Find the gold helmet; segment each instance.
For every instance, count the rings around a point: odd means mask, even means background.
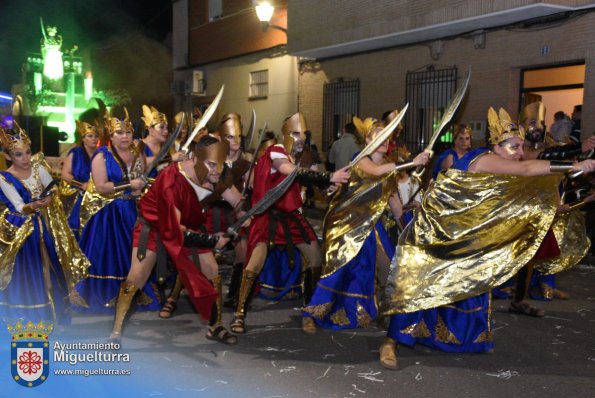
[[[151,106],[143,105],[142,107],[143,113],[143,117],[140,118],[145,122],[145,127],[148,128],[154,126],[158,124],[165,124],[167,127],[168,121],[167,123],[167,118],[165,114],[158,111],[155,107]]]
[[[387,115],[383,118],[384,125],[387,125],[393,120],[397,117],[400,111],[396,109],[392,111]],[[395,129],[393,134],[395,138],[399,136],[404,130],[404,125],[400,122]]]
[[[208,134],[201,137],[196,143],[194,147],[194,156],[197,160],[197,161],[194,167],[199,183],[203,183],[208,173],[208,170],[204,163],[206,160],[217,164],[216,168],[218,173],[222,173],[229,148],[229,144],[227,140],[223,140],[219,137]]]
[[[176,125],[177,126],[180,122],[182,119],[183,114],[184,116],[184,112],[178,112],[174,117],[174,121]],[[184,125],[183,123],[182,129],[184,129],[188,130],[189,126],[189,119],[187,116],[184,120]]]
[[[5,153],[15,149],[25,149],[31,146],[31,142],[27,134],[18,124],[15,119],[13,123],[12,133],[9,133],[8,130],[0,126],[0,146],[4,149]]]
[[[522,124],[525,130],[527,139],[532,142],[542,142],[545,138],[545,118],[546,110],[545,106],[540,100],[529,104],[525,106],[519,117],[519,120]]]
[[[374,138],[376,134],[380,132],[383,128],[383,124],[375,118],[369,117],[363,120],[356,116],[355,115],[352,119],[358,133],[365,141],[368,138]]]
[[[305,131],[307,130],[305,117],[299,112],[285,119],[282,127],[283,141],[283,145],[287,153],[291,154],[293,147],[296,142],[304,142],[306,138],[305,135]],[[298,135],[293,133],[300,133]]]
[[[456,140],[459,135],[465,133],[471,136],[472,132],[472,128],[468,125],[462,124],[458,124],[454,126],[453,139],[453,143]]]
[[[490,135],[490,144],[496,145],[501,143],[506,140],[514,137],[518,137],[524,140],[525,138],[525,131],[523,126],[516,122],[512,121],[508,113],[502,108],[500,108],[498,115],[494,109],[490,106],[487,116]]]
[[[76,120],[76,130],[80,137],[83,137],[88,134],[97,134],[97,126],[83,121]]]
[[[127,131],[134,132],[134,130],[131,122],[129,116],[127,109],[124,107],[125,118],[121,119],[114,117],[110,116],[112,115],[107,115],[106,119],[106,127],[110,136],[111,136],[117,131]]]
[[[263,138],[257,149],[257,155],[256,153],[257,158],[261,156],[265,152],[267,148],[273,145],[277,144],[277,139],[274,133],[270,131],[265,132],[265,133]]]
[[[233,142],[237,144],[241,144],[242,129],[241,116],[236,113],[229,113],[223,116],[219,124],[218,129],[220,136],[224,139],[228,139]]]

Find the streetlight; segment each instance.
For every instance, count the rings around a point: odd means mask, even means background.
[[[259,2],[255,7],[256,12],[257,16],[261,23],[263,32],[265,32],[269,27],[271,28],[280,30],[287,34],[287,29],[277,25],[269,23],[274,12],[274,6],[267,1]]]

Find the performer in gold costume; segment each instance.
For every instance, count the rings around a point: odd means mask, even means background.
[[[45,192],[52,182],[49,167],[45,162],[42,154],[31,155],[31,142],[25,131],[15,123],[11,132],[0,127],[0,144],[4,148],[6,157],[10,164],[9,169],[0,172],[0,206],[3,210],[0,214],[0,316],[5,319],[20,318],[33,322],[46,321],[66,324],[70,323],[69,300],[73,302],[76,296],[71,294],[76,283],[86,278],[89,262],[80,250],[70,229],[59,198],[52,194],[45,196]]]
[[[426,153],[419,154],[412,162],[401,164],[387,161],[386,156],[389,144],[388,138],[371,156],[365,157],[353,167],[349,183],[342,186],[332,200],[324,224],[326,252],[326,263],[320,280],[310,302],[304,309],[304,315],[313,318],[318,325],[326,328],[335,329],[366,327],[377,316],[376,292],[383,290],[388,273],[388,267],[394,252],[394,247],[379,218],[388,204],[397,218],[401,215],[401,204],[397,195],[399,171],[426,164],[430,155]],[[353,120],[358,132],[368,144],[382,131],[382,123],[372,118],[362,120],[354,116]]]
[[[476,149],[469,152],[450,169],[439,176],[424,198],[421,210],[400,236],[387,286],[385,313],[392,315],[388,336],[380,348],[380,363],[387,368],[397,368],[396,341],[411,345],[418,342],[450,352],[483,351],[491,348],[490,307],[485,292],[513,276],[536,255],[553,220],[559,201],[557,189],[562,173],[575,170],[590,172],[595,168],[595,162],[588,160],[574,164],[536,160],[520,161],[523,155],[524,128],[513,121],[502,108],[498,114],[490,107],[488,118],[492,150]],[[470,299],[479,301],[473,306],[468,305]]]

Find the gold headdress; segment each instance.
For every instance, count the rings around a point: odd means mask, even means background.
[[[471,127],[468,125],[461,124],[457,124],[454,128],[453,137],[453,141],[456,140],[457,136],[463,133],[465,133],[471,135],[472,131]]]
[[[177,126],[180,122],[184,113],[185,112],[180,112],[176,114],[174,118],[174,121],[176,125]],[[189,124],[189,119],[187,116],[184,120],[184,125],[183,123],[182,129],[184,129],[188,130]]]
[[[84,137],[87,134],[97,134],[97,127],[96,125],[87,123],[87,122],[76,120],[76,130],[80,137]]]
[[[490,134],[490,143],[496,145],[504,141],[513,137],[518,137],[524,140],[525,136],[525,130],[521,125],[511,120],[509,114],[501,107],[498,115],[494,109],[495,108],[490,107],[487,115]]]
[[[31,142],[26,132],[20,127],[15,120],[12,129],[13,133],[9,133],[8,130],[0,126],[0,144],[5,152],[21,147],[21,148],[30,147]]]
[[[527,134],[527,139],[532,142],[542,142],[545,137],[545,116],[546,110],[545,106],[542,102],[538,101],[529,104],[525,106],[519,117],[519,120],[522,124]]]
[[[111,137],[115,133],[113,132],[120,131],[129,131],[133,132],[134,130],[131,121],[130,121],[128,112],[126,108],[122,108],[124,109],[125,117],[124,119],[119,119],[110,115],[106,119],[106,127]]]
[[[239,144],[241,140],[242,131],[241,116],[236,113],[230,113],[223,116],[219,124],[218,129],[220,136],[224,138],[229,135],[233,136],[233,141],[237,144]]]
[[[285,119],[282,127],[283,139],[283,145],[286,151],[290,154],[296,139],[291,135],[295,132],[300,133],[300,137],[297,140],[305,141],[305,131],[307,130],[305,117],[299,112]]]
[[[397,109],[395,109],[386,116],[383,121],[386,126],[388,124],[397,117],[400,111]],[[394,131],[395,135],[397,138],[404,129],[404,125],[400,122],[397,126]]]
[[[142,107],[143,113],[143,117],[140,118],[145,122],[145,127],[148,128],[154,126],[158,124],[163,124],[167,125],[168,124],[166,115],[158,111],[155,107],[151,106],[143,105]]]
[[[378,129],[383,127],[382,123],[375,118],[369,117],[363,120],[356,116],[355,115],[352,119],[358,133],[364,140],[370,136],[374,130]]]

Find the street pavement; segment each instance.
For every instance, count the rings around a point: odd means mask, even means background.
[[[448,354],[418,346],[414,349],[398,347],[399,370],[387,370],[380,366],[377,359],[384,332],[376,326],[365,330],[330,331],[321,330],[313,337],[300,332],[300,301],[269,302],[255,299],[247,319],[247,334],[240,335],[237,346],[228,346],[205,339],[206,329],[184,295],[175,316],[168,320],[159,319],[156,313],[135,313],[127,323],[121,348],[112,352],[129,355],[131,361],[115,363],[90,362],[71,365],[54,361],[49,365],[54,369],[110,368],[131,370],[131,375],[66,376],[53,374],[39,387],[25,388],[12,381],[7,366],[0,380],[0,397],[180,397],[263,397],[594,397],[595,391],[595,266],[582,265],[559,276],[558,286],[571,295],[571,300],[534,303],[546,310],[547,316],[541,319],[508,313],[508,301],[493,301],[493,316],[495,320],[495,351],[491,354]],[[111,328],[112,318],[108,316],[77,315],[70,326],[57,328],[50,337],[51,343],[104,342]],[[3,344],[0,354],[4,359],[9,355],[7,344]],[[225,310],[224,320],[227,324],[231,318],[231,310]]]

